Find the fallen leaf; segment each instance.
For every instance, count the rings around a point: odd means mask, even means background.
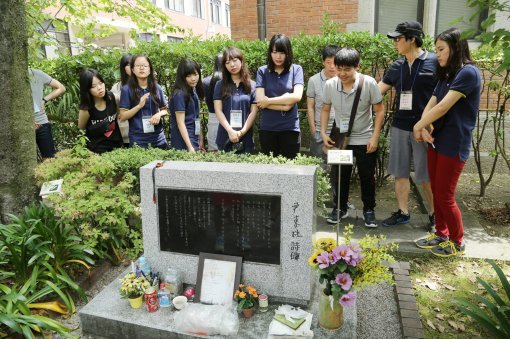
[[[416,283],[420,283],[423,281],[421,279],[417,278],[416,277],[416,281],[415,279]]]
[[[440,308],[437,307],[433,309],[436,311],[439,312],[441,311]]]
[[[431,328],[435,330],[436,330],[436,328],[433,323],[430,319],[427,319],[427,325]]]
[[[456,330],[458,330],[459,327],[458,327],[457,323],[452,320],[448,320],[449,325],[455,329]]]
[[[436,318],[441,319],[439,320],[444,320],[444,315],[440,313],[438,313],[437,315],[436,313]]]
[[[438,323],[437,328],[440,333],[443,333],[445,331],[445,327],[439,324]]]
[[[461,332],[465,332],[465,326],[463,324],[459,324],[458,327],[458,328]]]
[[[485,288],[480,284],[478,284],[477,287],[479,290],[484,290]]]
[[[442,285],[449,290],[454,291],[457,289],[449,285],[445,284]]]
[[[476,283],[477,281],[475,277],[471,276],[468,278],[472,283]]]

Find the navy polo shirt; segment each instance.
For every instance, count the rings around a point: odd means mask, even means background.
[[[136,144],[142,147],[147,147],[149,144],[155,147],[163,145],[167,143],[164,134],[162,119],[159,124],[154,126],[154,132],[148,133],[143,133],[143,126],[142,117],[149,117],[157,113],[162,109],[166,108],[167,104],[162,88],[158,85],[156,85],[158,98],[160,103],[159,107],[153,99],[149,96],[144,105],[134,116],[129,119],[129,134],[130,146]],[[139,99],[136,99],[134,94],[128,85],[124,85],[121,90],[119,107],[128,110],[134,107],[139,103]],[[139,87],[136,89],[140,98],[145,94],[149,93],[149,89]]]
[[[213,94],[209,95],[209,87],[211,83],[212,77],[213,76],[209,76],[205,78],[204,78],[202,83],[203,83],[205,99],[205,102],[208,108],[208,111],[214,113]],[[214,93],[214,87],[212,90],[213,90]]]
[[[444,121],[434,130],[433,135],[435,139],[434,144],[438,152],[451,157],[459,156],[461,160],[466,161],[469,157],[472,135],[472,131],[476,124],[476,120],[479,109],[481,92],[482,87],[480,70],[473,65],[466,65],[457,72],[453,79],[448,79],[439,81],[433,93],[439,103],[444,98],[449,91],[456,91],[463,95],[448,111],[442,118]]]
[[[238,87],[231,83],[231,96],[222,99],[222,82],[218,81],[215,86],[213,100],[222,100],[222,111],[229,123],[230,123],[230,112],[232,109],[237,110],[242,110],[243,119],[243,127],[250,113],[252,104],[255,104],[255,82],[250,79],[251,87],[250,93],[245,92],[242,84]],[[220,150],[224,150],[224,146],[228,139],[228,133],[221,124],[219,124],[216,142]],[[253,138],[253,131],[251,127],[250,130],[242,138],[245,147],[253,147],[254,143]],[[239,128],[235,130],[241,130]]]
[[[199,99],[195,91],[191,94],[190,100],[186,103],[186,96],[182,90],[176,90],[173,95],[170,101],[169,107],[171,114],[171,146],[178,150],[187,150],[187,147],[178,128],[175,114],[177,111],[181,112],[185,112],[185,123],[189,138],[192,145],[195,150],[198,150],[199,146],[199,136],[195,134],[195,119],[199,119],[200,106]]]
[[[412,131],[415,124],[420,119],[424,109],[431,97],[437,81],[435,77],[437,64],[437,56],[431,52],[424,51],[413,63],[410,70],[408,60],[404,57],[397,60],[389,67],[385,73],[382,81],[386,84],[393,86],[397,92],[396,103],[396,110],[393,116],[392,126],[407,131]],[[413,96],[412,105],[412,110],[400,110],[400,95],[401,91],[409,91],[412,89]]]
[[[295,85],[304,84],[303,68],[299,65],[292,64],[288,72],[279,73],[269,70],[266,65],[259,67],[256,79],[256,88],[265,88],[265,94],[268,98],[281,96],[285,93],[292,93]],[[267,131],[300,131],[298,111],[296,103],[290,111],[283,111],[267,109],[262,109],[260,116],[260,129]]]

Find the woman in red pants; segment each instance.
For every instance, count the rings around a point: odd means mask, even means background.
[[[451,28],[439,34],[435,41],[436,52],[438,60],[437,76],[439,80],[432,96],[424,110],[421,120],[416,123],[413,129],[414,136],[417,142],[428,142],[428,167],[434,199],[434,204],[436,223],[436,232],[423,239],[416,241],[416,245],[421,248],[431,249],[434,255],[445,257],[463,254],[465,250],[465,244],[463,239],[464,231],[461,214],[455,199],[455,191],[459,177],[469,156],[473,128],[475,127],[479,107],[482,84],[480,72],[471,59],[467,41],[462,39],[459,29]]]

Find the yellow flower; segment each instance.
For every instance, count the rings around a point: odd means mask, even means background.
[[[240,292],[241,291],[237,290],[236,289],[234,297],[238,297]]]
[[[240,298],[244,299],[246,297],[246,293],[244,292],[240,292],[239,295]]]
[[[312,254],[308,260],[309,265],[314,268],[318,266],[318,263],[316,261],[317,256],[321,254],[324,251],[321,249],[316,249]]]
[[[245,285],[241,284],[240,283],[239,288],[243,288],[244,286]]]

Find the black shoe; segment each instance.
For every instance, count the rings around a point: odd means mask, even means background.
[[[444,238],[436,235],[437,234],[431,233],[426,237],[415,241],[416,246],[420,248],[427,249],[433,248],[438,246],[442,243],[448,241],[448,238]]]
[[[331,224],[337,224],[338,221],[337,216],[337,209],[333,209],[332,213],[331,213],[330,217],[327,218],[327,222]],[[349,212],[340,210],[340,219],[344,219],[348,217],[348,213]]]
[[[404,214],[399,208],[399,210],[393,213],[390,217],[383,221],[382,225],[386,227],[409,223],[410,219],[410,213]]]
[[[465,244],[459,244],[449,240],[444,242],[443,242],[436,247],[432,248],[431,252],[435,255],[441,257],[445,257],[458,256],[464,254],[465,250]]]
[[[373,210],[363,211],[363,216],[364,222],[366,227],[373,228],[377,228],[378,226],[377,221],[376,223],[375,213]]]

